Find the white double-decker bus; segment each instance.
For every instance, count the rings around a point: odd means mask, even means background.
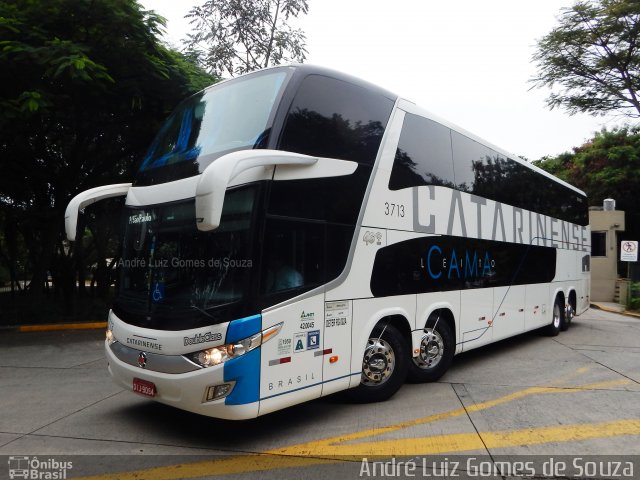
[[[590,236],[585,193],[423,110],[412,103],[366,82],[329,70],[302,65],[267,69],[219,83],[184,101],[167,120],[142,161],[133,183],[98,187],[76,195],[66,210],[67,238],[75,239],[78,212],[95,200],[126,195],[119,290],[109,315],[105,347],[111,375],[120,386],[177,408],[219,418],[246,419],[343,390],[357,401],[381,401],[393,395],[406,380],[432,382],[444,374],[456,354],[533,329],[545,328],[551,336],[568,327],[573,317],[589,307]]]

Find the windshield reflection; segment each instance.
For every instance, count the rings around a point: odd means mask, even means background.
[[[201,173],[207,165],[220,156],[233,151],[256,148],[264,148],[270,128],[269,123],[273,108],[280,93],[287,74],[286,69],[234,79],[214,86],[189,98],[176,109],[163,125],[144,158],[139,169],[136,180],[136,184],[149,184],[172,180]]]
[[[191,310],[206,314],[214,307],[240,301],[246,292],[250,272],[254,265],[250,250],[251,228],[251,215],[256,198],[256,187],[227,192],[220,227],[212,232],[199,232],[195,223],[195,205],[193,200],[155,208],[128,208],[125,215],[126,227],[122,261],[121,291],[118,300],[122,309],[135,313],[157,313],[170,308],[171,312]]]

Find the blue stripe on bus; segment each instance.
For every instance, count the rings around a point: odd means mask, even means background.
[[[237,358],[227,361],[224,365],[223,377],[225,382],[235,381],[236,383],[232,391],[225,399],[225,405],[241,405],[255,402],[259,400],[260,372],[260,353],[261,349],[257,348]]]
[[[304,389],[313,387],[334,381],[357,375],[359,376],[363,373],[360,370],[360,372],[348,374],[325,381],[302,387],[297,388],[289,391],[276,394],[266,397],[260,398],[260,401],[266,400],[280,396],[296,392]]]
[[[249,337],[261,331],[261,314],[255,315],[236,320],[230,321],[227,331],[225,344],[232,343]]]

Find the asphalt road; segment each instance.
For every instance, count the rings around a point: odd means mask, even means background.
[[[338,479],[378,477],[518,478],[518,470],[544,479],[581,472],[583,478],[628,478],[640,476],[640,320],[593,309],[575,319],[570,330],[553,339],[533,332],[458,356],[449,372],[436,384],[405,385],[391,400],[380,404],[358,405],[348,404],[339,396],[318,400],[250,421],[232,422],[202,417],[158,404],[113,386],[106,371],[102,330],[24,333],[0,332],[0,479],[22,474],[24,468],[39,471],[42,479],[56,472],[69,478],[90,476],[95,479],[254,478],[317,478]],[[562,471],[563,465],[574,470]]]

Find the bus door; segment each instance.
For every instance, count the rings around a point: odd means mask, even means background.
[[[323,396],[348,388],[350,381],[351,355],[352,301],[348,300],[325,302],[323,350],[315,354],[322,357],[323,385],[322,392]]]

